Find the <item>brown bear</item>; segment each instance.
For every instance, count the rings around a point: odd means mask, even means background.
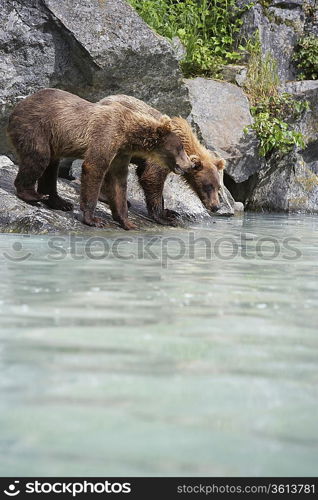
[[[186,151],[194,165],[194,169],[184,174],[183,178],[186,182],[198,196],[205,207],[209,211],[214,212],[218,210],[220,206],[219,195],[221,184],[219,172],[224,169],[225,163],[224,159],[215,156],[202,145],[186,120],[179,117],[174,117],[171,119],[172,125],[172,129],[181,139]],[[144,191],[149,215],[160,224],[174,224],[176,221],[176,213],[168,209],[164,209],[163,193],[164,183],[170,171],[163,165],[159,165],[152,161],[133,157],[131,162],[137,165],[137,173],[140,184]],[[119,102],[131,110],[135,110],[157,117],[159,112],[141,101],[131,96],[119,95],[106,97],[99,102],[104,105],[108,105],[114,102]],[[100,201],[107,201],[107,187],[106,183],[102,185],[100,196]]]
[[[28,202],[37,202],[47,195],[46,203],[52,208],[68,211],[72,209],[72,205],[67,201],[59,197],[57,191],[57,180],[58,162],[61,157],[71,157],[84,158],[80,197],[84,223],[92,226],[103,227],[107,221],[93,216],[103,178],[107,179],[106,191],[114,220],[118,221],[124,229],[130,229],[135,227],[128,219],[126,191],[128,167],[132,156],[148,160],[178,173],[183,172],[193,167],[178,136],[172,132],[170,117],[159,114],[156,118],[150,114],[129,109],[118,102],[113,102],[107,106],[89,102],[77,96],[58,89],[44,89],[19,102],[9,117],[8,134],[21,162],[15,182],[17,196]]]

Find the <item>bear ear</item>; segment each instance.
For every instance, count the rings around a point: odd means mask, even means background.
[[[225,167],[226,163],[224,159],[222,158],[220,158],[215,161],[215,164],[218,170],[223,170]]]
[[[168,115],[163,115],[159,120],[159,125],[157,129],[159,136],[163,136],[162,137],[172,132],[172,123],[170,117],[166,116]]]
[[[193,165],[193,170],[198,171],[202,170],[203,166],[200,159],[197,155],[190,155],[190,160],[194,166]]]

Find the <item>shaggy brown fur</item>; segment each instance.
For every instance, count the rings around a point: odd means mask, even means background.
[[[178,136],[171,131],[171,119],[161,113],[158,117],[125,107],[118,102],[113,102],[108,105],[93,104],[67,92],[55,89],[44,89],[25,99],[16,106],[9,119],[8,134],[20,159],[20,167],[15,182],[18,197],[28,202],[37,202],[47,194],[46,203],[52,208],[71,211],[72,205],[58,196],[56,181],[58,166],[58,160],[62,157],[70,157],[84,158],[81,188],[81,206],[86,224],[100,227],[105,225],[105,221],[93,216],[102,182],[105,176],[107,184],[106,188],[114,219],[126,229],[134,227],[127,218],[127,207],[126,190],[128,166],[132,156],[151,161],[177,172],[183,172],[192,167],[191,163]]]
[[[220,205],[218,192],[220,188],[220,180],[219,171],[223,169],[225,165],[225,161],[221,158],[215,156],[202,145],[191,128],[187,121],[179,117],[175,117],[171,119],[173,132],[179,136],[185,148],[186,152],[195,166],[194,169],[184,175],[184,180],[198,196],[203,204],[209,211],[214,212],[218,210]],[[158,165],[150,159],[146,161],[142,159],[133,157],[132,162],[138,166],[137,173],[140,183],[144,191],[149,214],[158,222],[162,224],[174,224],[176,213],[165,209],[162,195],[165,181],[170,171],[163,165]],[[115,96],[110,96],[100,101],[101,104],[108,105],[115,102],[119,102],[130,110],[134,110],[157,117],[159,112],[141,101],[130,96],[120,95]],[[107,202],[106,185],[101,187],[100,199]]]

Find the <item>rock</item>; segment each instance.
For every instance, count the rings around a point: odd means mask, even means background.
[[[131,6],[123,0],[79,0],[75,2],[68,0],[29,0],[25,2],[21,0],[0,0],[2,19],[0,30],[0,153],[9,151],[4,132],[8,115],[17,101],[44,87],[55,87],[70,91],[92,101],[97,101],[109,94],[121,93],[134,95],[170,115],[188,115],[190,107],[186,89],[182,82],[182,76],[174,50],[170,42],[158,35],[142,20]]]
[[[307,146],[303,151],[298,151],[298,154],[302,162],[308,166],[309,169],[313,168],[315,170],[314,164],[318,162],[318,81],[297,81],[295,82],[289,82],[281,89],[284,91],[293,94],[297,100],[307,101],[309,105],[309,110],[303,114],[295,123],[295,127],[303,133]]]
[[[268,162],[258,156],[258,142],[252,131],[245,135],[243,131],[244,127],[252,123],[248,101],[242,90],[235,86],[228,83],[198,78],[193,80],[186,80],[193,108],[191,115],[192,122],[200,129],[203,140],[210,149],[216,150],[227,159],[227,167],[225,171],[225,184],[237,201],[246,203],[248,208],[252,210],[291,211],[299,210],[311,212],[317,211],[318,136],[318,82],[290,82],[281,87],[281,91],[292,93],[298,100],[307,100],[310,105],[310,111],[304,113],[294,126],[303,133],[308,143],[305,150],[292,153],[283,158],[275,154]],[[238,211],[242,206],[236,205],[232,197],[232,210]]]
[[[243,131],[244,127],[252,123],[248,101],[242,90],[235,86],[228,83],[198,78],[192,80],[186,80],[193,108],[191,115],[192,122],[200,129],[203,140],[210,149],[214,149],[227,159],[227,166],[225,172],[225,184],[237,201],[246,203],[248,208],[253,210],[290,211],[300,210],[311,212],[317,211],[318,135],[318,81],[296,82],[289,82],[281,87],[280,91],[292,93],[299,100],[307,100],[310,105],[310,111],[304,113],[294,125],[296,129],[301,130],[308,142],[305,150],[291,153],[283,158],[278,155],[273,155],[270,162],[260,158],[258,154],[258,142],[253,131],[245,135]],[[242,206],[236,205],[233,199],[231,209],[238,211]]]
[[[176,57],[178,61],[182,61],[185,58],[186,54],[186,49],[185,47],[178,36],[176,36],[171,39],[171,44],[174,51]]]
[[[13,168],[14,168],[14,164],[8,157],[1,155],[0,156],[0,169],[2,169],[2,167]]]
[[[190,118],[194,126],[200,129],[203,141],[209,149],[217,151],[226,158],[230,156],[229,151],[233,152],[233,148],[244,138],[243,128],[252,123],[252,118],[250,114],[248,100],[242,90],[235,85],[226,82],[198,77],[193,79],[186,79],[185,82],[189,90],[189,94],[192,107]]]
[[[221,207],[217,212],[210,214],[205,208],[198,197],[183,180],[181,176],[177,176],[173,174],[170,174],[165,183],[163,194],[165,202],[165,207],[178,212],[183,217],[188,217],[196,220],[204,218],[224,216],[231,216],[235,214],[232,206],[227,196],[231,197],[230,192],[229,194],[225,187],[220,197]]]
[[[278,73],[282,82],[295,79],[296,75],[296,69],[293,60],[294,50],[300,37],[307,31],[312,30],[312,16],[308,9],[310,5],[314,6],[314,0],[309,0],[306,3],[302,0],[285,0],[281,1],[272,1],[268,7],[264,7],[260,2],[250,8],[243,16],[243,25],[239,36],[249,39],[257,29],[259,31],[261,46],[263,54],[270,52],[276,60],[278,65]]]
[[[190,118],[193,125],[200,130],[203,141],[208,148],[217,152],[227,160],[226,175],[231,177],[236,182],[243,182],[261,168],[261,163],[258,153],[258,141],[253,132],[244,133],[244,129],[253,122],[249,107],[249,102],[243,91],[235,85],[229,83],[199,78],[185,80],[188,87],[192,108]]]
[[[302,131],[308,143],[306,148],[302,151],[296,151],[283,158],[275,155],[268,164],[264,164],[262,168],[257,174],[254,182],[255,186],[249,198],[248,208],[258,210],[266,209],[276,211],[295,211],[318,212],[318,81],[303,81],[301,82],[289,82],[280,90],[292,93],[297,99],[308,100],[311,109],[303,115],[295,124],[298,129]]]
[[[244,211],[244,204],[241,202],[234,202],[234,211],[237,213],[243,213]]]
[[[309,97],[311,92],[317,92],[318,85],[318,81],[316,80],[303,80],[301,81],[293,81],[287,82],[284,86],[280,88],[281,92],[288,92],[295,95],[299,95],[306,96],[307,93]]]
[[[45,233],[67,232],[84,233],[96,232],[102,235],[104,230],[99,230],[86,226],[81,222],[82,216],[79,206],[79,196],[80,184],[78,178],[73,181],[58,179],[58,193],[74,204],[74,210],[70,212],[64,212],[47,208],[43,201],[35,205],[27,204],[15,196],[14,181],[17,171],[17,167],[7,156],[0,156],[0,232]],[[210,214],[205,210],[197,196],[188,188],[179,176],[172,174],[168,177],[165,187],[164,194],[167,208],[180,212],[180,225],[189,224],[189,220],[210,219]],[[159,230],[160,226],[152,221],[148,216],[142,190],[139,186],[134,165],[131,165],[128,182],[128,197],[131,202],[129,213],[130,220],[143,230],[150,229]],[[106,230],[122,230],[117,223],[113,221],[109,208],[105,203],[98,202],[96,213],[107,220],[109,226]],[[233,215],[234,210],[223,203],[220,215]],[[77,167],[73,172],[80,176],[80,160],[76,160]]]
[[[297,153],[292,153],[279,160],[273,158],[259,174],[257,185],[252,194],[248,202],[248,208],[252,210],[259,210],[280,211],[293,212],[297,211],[314,213],[318,213],[318,156],[316,150],[315,160],[311,162],[305,162],[303,156]]]
[[[242,65],[240,65],[229,64],[221,67],[221,71],[222,79],[230,83],[235,83],[241,87],[243,86],[246,80],[247,74],[247,67]]]
[[[82,178],[81,177],[82,168],[83,160],[79,159],[77,159],[73,161],[70,169],[70,174],[73,178],[78,179]]]
[[[306,16],[305,29],[305,34],[307,35],[311,35],[318,36],[318,8],[316,0],[307,0],[307,1],[306,5],[304,2],[304,8]]]
[[[287,92],[295,96],[298,100],[307,101],[309,104],[310,109],[297,121],[297,127],[304,135],[306,140],[309,144],[318,140],[318,81],[313,81],[309,80],[307,81],[299,81],[289,82],[280,89],[284,92]]]
[[[220,172],[221,186],[219,196],[221,204],[221,208],[213,215],[221,216],[224,215],[228,216],[233,214],[234,215],[239,212],[241,212],[241,209],[237,209],[236,203],[231,193],[227,188],[224,183],[224,170]],[[244,212],[244,208],[243,206],[243,210]]]

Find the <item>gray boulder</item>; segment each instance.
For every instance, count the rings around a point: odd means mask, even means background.
[[[304,161],[304,155],[296,153],[292,153],[279,160],[273,158],[259,174],[257,184],[248,202],[248,209],[261,211],[265,210],[272,211],[301,212],[318,213],[318,156],[316,150],[316,154]]]
[[[278,64],[278,73],[282,82],[295,79],[297,72],[293,60],[294,50],[300,37],[308,32],[314,33],[317,26],[317,19],[315,19],[315,12],[317,12],[317,6],[314,0],[279,0],[273,0],[267,8],[259,2],[252,6],[243,16],[243,24],[240,36],[248,40],[257,29],[260,35],[261,45],[263,53],[270,52],[276,60]],[[245,0],[244,4],[253,2]]]
[[[200,132],[203,141],[208,148],[217,152],[227,160],[226,174],[237,183],[243,182],[261,168],[261,161],[258,155],[258,141],[253,133],[244,134],[244,128],[252,123],[252,117],[250,113],[249,102],[242,89],[230,83],[200,78],[186,80],[192,105],[192,111],[190,117],[192,123]]]
[[[185,47],[178,36],[176,36],[171,39],[171,44],[174,51],[176,57],[178,61],[182,61],[185,58],[186,54],[186,49]]]
[[[240,86],[241,87],[243,87],[246,81],[247,77],[247,66],[243,65],[232,64],[229,64],[222,66],[220,72],[223,80],[227,82],[236,84]]]
[[[88,0],[71,1],[49,0],[0,0],[2,19],[0,30],[0,154],[9,150],[4,131],[8,115],[17,101],[44,87],[57,87],[77,94],[89,100],[96,101],[110,94],[122,93],[136,96],[170,115],[188,115],[190,107],[186,89],[183,83],[177,57],[170,42],[158,35],[142,20],[131,6],[123,0],[92,1]]]
[[[309,81],[295,81],[286,83],[281,89],[281,91],[291,93],[297,100],[308,101],[310,110],[300,118],[296,124],[298,128],[304,135],[307,143],[315,142],[318,138],[318,81],[307,80]]]
[[[292,93],[297,99],[309,101],[310,109],[296,124],[297,128],[303,132],[307,142],[307,147],[302,151],[296,151],[284,157],[274,156],[258,173],[254,182],[255,186],[248,200],[248,208],[256,210],[289,211],[295,211],[318,212],[318,86],[318,81],[304,81],[300,82],[289,82],[280,90]]]

